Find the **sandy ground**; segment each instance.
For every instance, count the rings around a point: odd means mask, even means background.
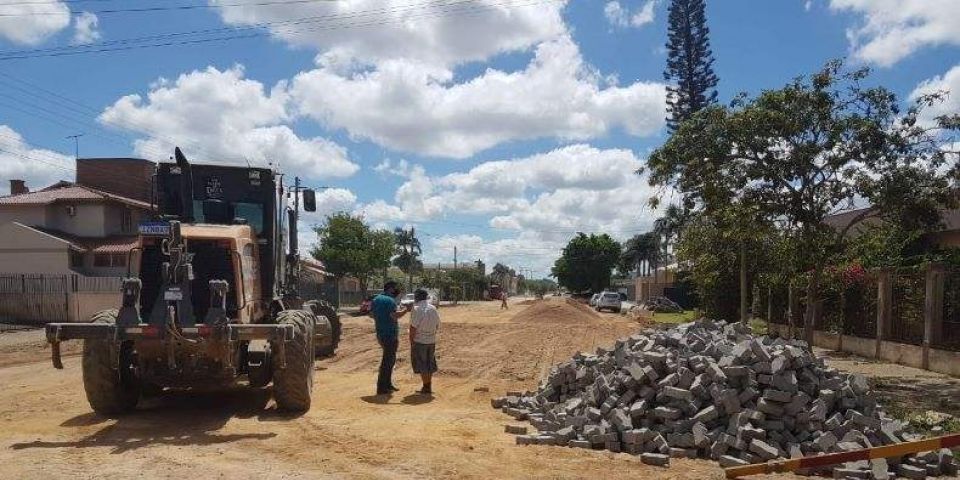
[[[670,469],[646,466],[628,454],[539,446],[517,446],[502,428],[512,420],[489,406],[489,399],[508,390],[531,390],[552,365],[579,351],[591,351],[637,331],[640,326],[626,317],[570,307],[557,298],[542,302],[520,302],[504,312],[493,302],[441,308],[443,323],[438,348],[439,374],[434,381],[435,395],[429,398],[413,393],[420,385],[410,370],[408,353],[402,347],[395,380],[402,390],[392,397],[373,396],[379,354],[369,317],[346,317],[342,342],[337,357],[317,362],[313,409],[297,417],[276,412],[268,390],[242,388],[210,393],[179,392],[142,402],[137,412],[118,419],[101,418],[91,412],[84,396],[79,368],[79,343],[65,349],[65,371],[51,368],[41,331],[0,333],[0,441],[0,479],[101,478],[552,478],[722,479],[723,472],[714,462],[674,459]],[[876,386],[918,398],[930,385],[941,385],[948,398],[955,397],[956,379],[888,364],[879,364],[833,355],[830,362],[842,369],[869,374]]]
[[[713,462],[675,459],[672,469],[648,467],[629,455],[554,447],[518,447],[502,428],[512,419],[489,407],[489,398],[507,391],[531,389],[550,366],[580,350],[590,350],[636,331],[639,325],[619,316],[586,312],[581,318],[555,309],[557,300],[545,305],[515,305],[503,313],[494,302],[442,308],[443,323],[438,351],[440,369],[433,398],[413,394],[420,385],[410,370],[408,355],[402,348],[395,379],[402,391],[389,398],[373,396],[379,352],[367,317],[347,318],[338,356],[317,363],[313,408],[302,416],[287,416],[276,412],[268,390],[237,389],[211,393],[171,393],[142,403],[137,412],[118,419],[105,419],[91,413],[82,388],[77,350],[68,350],[65,371],[51,368],[39,331],[0,334],[0,448],[0,478],[383,478],[606,478],[624,476],[658,479],[720,479],[723,473]]]

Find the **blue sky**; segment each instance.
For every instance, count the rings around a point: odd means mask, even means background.
[[[304,177],[311,185],[335,187],[320,195],[325,211],[345,210],[362,214],[378,226],[415,225],[421,233],[427,261],[450,261],[456,244],[462,258],[501,261],[545,276],[559,248],[576,231],[607,231],[622,239],[648,228],[656,214],[643,204],[654,193],[633,171],[664,140],[662,76],[668,0],[572,1],[514,0],[367,0],[268,2],[229,0],[208,1],[106,0],[29,4],[13,0],[0,3],[0,178],[26,178],[33,187],[71,176],[72,134],[83,133],[80,156],[134,156],[162,160],[176,142],[196,161],[263,164],[271,160]],[[713,0],[707,10],[721,99],[777,87],[838,57],[875,70],[871,81],[887,86],[906,99],[916,88],[960,88],[960,37],[949,18],[960,18],[960,2],[945,0],[781,0],[777,1]],[[12,54],[61,47],[83,52],[138,38],[213,29],[221,36],[258,33],[254,38],[68,56],[4,59]],[[105,11],[176,5],[208,5],[212,8],[140,12]],[[960,103],[955,95],[940,110],[957,111]],[[289,24],[290,19],[323,19]]]

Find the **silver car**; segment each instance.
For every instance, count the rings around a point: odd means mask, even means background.
[[[617,292],[603,292],[598,298],[595,307],[597,311],[608,309],[614,312],[619,313],[621,310],[621,295]]]

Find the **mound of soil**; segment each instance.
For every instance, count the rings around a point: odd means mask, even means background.
[[[563,301],[545,300],[536,300],[528,307],[514,316],[510,321],[528,323],[573,323],[578,324],[595,322],[599,321],[601,317],[589,307],[578,302],[567,299]]]

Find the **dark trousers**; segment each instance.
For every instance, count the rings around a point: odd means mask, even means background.
[[[380,363],[377,387],[378,392],[388,392],[392,384],[392,375],[396,360],[396,356],[398,348],[398,339],[382,339],[378,338],[382,351],[382,358]]]

